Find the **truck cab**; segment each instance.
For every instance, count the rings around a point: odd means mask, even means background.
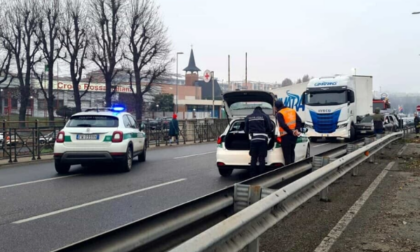
[[[308,83],[307,88],[303,96],[303,101],[305,105],[305,124],[308,129],[307,136],[311,138],[311,141],[315,141],[320,138],[343,138],[350,141],[354,140],[356,136],[355,124],[357,123],[357,117],[369,114],[372,108],[372,81],[370,76],[349,76],[338,75],[328,77],[314,78]]]

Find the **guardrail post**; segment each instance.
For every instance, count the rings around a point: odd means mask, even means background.
[[[364,140],[364,144],[367,145],[368,145],[375,141],[375,139],[371,137],[366,137]],[[374,159],[374,155],[371,155],[369,159],[369,163],[373,163],[375,162]]]
[[[335,159],[327,157],[318,156],[314,156],[313,158],[312,167],[313,165],[313,170],[316,170],[321,168],[326,165],[335,160]],[[326,202],[330,202],[330,200],[328,197],[328,187],[327,187],[320,191],[320,201]]]
[[[234,195],[234,212],[238,212],[242,210],[248,206],[260,200],[262,195],[262,188],[259,186],[251,185],[235,184]],[[256,238],[255,240],[248,244],[247,248],[247,252],[259,252],[259,238]]]
[[[359,146],[355,144],[347,144],[347,155],[354,151],[355,151],[360,148],[359,147]],[[358,166],[357,166],[352,169],[352,176],[357,176],[358,174]]]

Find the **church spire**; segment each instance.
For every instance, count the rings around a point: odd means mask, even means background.
[[[191,47],[190,59],[189,57],[189,62],[188,66],[184,69],[184,71],[189,72],[197,72],[202,71],[196,66],[195,62],[194,53],[192,48]]]

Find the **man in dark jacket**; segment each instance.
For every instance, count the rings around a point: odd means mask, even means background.
[[[414,117],[414,125],[416,132],[416,134],[419,134],[420,130],[420,119],[417,112],[416,114],[415,112]]]
[[[381,134],[385,133],[384,132],[383,121],[384,123],[384,115],[382,114],[380,114],[380,109],[378,108],[376,108],[374,112],[373,119],[374,128],[374,132],[376,135]]]
[[[297,142],[298,137],[300,134],[298,129],[302,129],[302,121],[296,111],[292,109],[287,107],[283,103],[280,99],[276,101],[275,105],[278,111],[277,116],[277,120],[279,124],[279,128],[281,139],[281,145],[285,163],[285,166],[295,162],[295,149]]]
[[[172,119],[169,124],[169,129],[170,145],[172,145],[172,142],[176,141],[177,144],[179,144],[179,137],[178,139],[179,133],[179,126],[176,113],[174,114]]]
[[[250,152],[251,160],[250,175],[254,177],[257,173],[257,158],[259,163],[259,172],[263,173],[265,169],[265,159],[267,155],[268,144],[268,140],[271,133],[273,129],[272,123],[268,115],[264,113],[261,107],[256,107],[253,113],[245,118],[245,128],[244,130],[246,134],[250,135]]]

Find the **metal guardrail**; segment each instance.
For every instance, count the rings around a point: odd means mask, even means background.
[[[224,189],[180,205],[115,229],[95,236],[57,250],[56,251],[148,251],[166,251],[175,247],[185,241],[221,222],[234,214],[236,210],[241,209],[241,204],[245,207],[250,204],[238,198],[238,190],[233,185]],[[314,158],[312,157],[296,163],[274,170],[253,178],[241,182],[235,185],[240,185],[246,187],[250,185],[257,185],[261,188],[278,188],[288,184],[300,177],[306,177],[314,168]],[[347,154],[348,148],[344,145],[320,154],[322,156],[328,156],[331,158],[337,158]]]
[[[259,244],[258,237],[281,220],[291,212],[309,199],[320,193],[321,199],[326,198],[328,186],[350,171],[357,176],[357,166],[366,160],[392,142],[402,137],[413,129],[407,129],[402,132],[394,133],[383,137],[375,141],[366,141],[367,145],[362,147],[353,145],[348,146],[348,154],[342,157],[335,159],[321,157],[314,160],[315,170],[311,173],[285,186],[278,190],[267,189],[262,186],[257,187],[253,186],[249,187],[249,192],[248,196],[250,205],[237,213],[187,241],[171,250],[173,252],[223,251],[239,251],[248,246],[248,252],[258,251]],[[243,185],[236,185],[237,190],[244,190]]]

